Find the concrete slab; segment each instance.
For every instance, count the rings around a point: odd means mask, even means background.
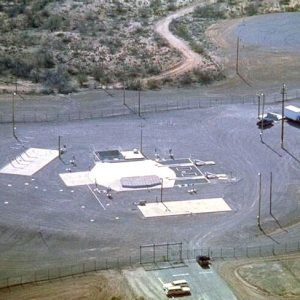
[[[160,164],[152,160],[142,160],[140,161],[132,161],[113,163],[97,163],[90,173],[90,177],[93,182],[97,182],[97,184],[107,187],[109,187],[114,190],[119,191],[133,190],[131,187],[130,189],[122,187],[121,179],[126,177],[151,176],[156,176],[163,179],[163,188],[170,188],[174,186],[175,181],[176,177],[175,172],[168,167]],[[160,186],[155,186],[151,188],[160,188]]]
[[[27,176],[31,176],[37,172],[49,163],[59,155],[58,150],[45,149],[35,148],[29,148],[0,170],[0,173],[5,174],[10,174]]]
[[[209,199],[197,199],[193,200],[173,201],[167,201],[155,203],[148,203],[144,206],[138,206],[138,207],[145,217],[156,217],[176,215],[205,213],[220,212],[231,211],[231,209],[224,200],[223,198],[211,198]]]
[[[74,186],[87,185],[95,183],[90,179],[89,174],[91,172],[77,172],[73,173],[65,173],[59,174],[59,175],[67,187],[68,186]]]

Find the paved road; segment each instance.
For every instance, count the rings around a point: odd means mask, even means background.
[[[191,290],[191,295],[183,298],[189,300],[197,300],[201,299],[206,300],[236,300],[236,298],[230,289],[221,277],[216,272],[213,268],[207,269],[203,269],[195,262],[186,262],[185,264],[177,267],[168,267],[157,270],[147,271],[140,269],[133,271],[124,271],[124,273],[131,286],[137,295],[145,297],[145,299],[158,299],[162,300],[167,298],[163,291],[162,286],[163,284],[177,280],[185,279],[188,283]]]

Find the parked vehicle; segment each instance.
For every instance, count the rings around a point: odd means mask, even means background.
[[[262,127],[266,128],[264,127],[269,127],[273,126],[274,122],[274,120],[266,117],[260,120],[256,123],[258,127],[260,127],[261,128]]]
[[[292,105],[290,105],[285,107],[285,117],[290,120],[295,121],[299,121],[300,123],[300,108],[297,107]]]
[[[210,262],[210,257],[208,256],[197,256],[196,259],[197,262],[202,268],[207,269],[208,269],[211,263]]]

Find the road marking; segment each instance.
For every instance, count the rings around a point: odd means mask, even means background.
[[[181,274],[177,274],[171,275],[174,277],[184,276],[188,276],[191,274],[187,273],[183,273]]]
[[[208,271],[206,272],[199,272],[199,274],[213,274],[213,271]]]
[[[104,206],[93,190],[91,189],[90,185],[87,185],[88,188],[94,196],[98,202],[102,207],[105,211],[106,210],[105,206]]]
[[[162,279],[158,277],[158,279],[161,283],[163,286],[164,282],[161,280]]]

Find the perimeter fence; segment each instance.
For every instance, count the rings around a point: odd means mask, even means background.
[[[34,270],[26,272],[21,272],[15,276],[11,277],[0,277],[0,288],[9,287],[15,285],[19,285],[56,279],[98,271],[112,269],[120,270],[126,268],[133,268],[141,266],[140,256],[136,255],[125,258],[107,259],[100,260],[100,258],[96,259],[64,266],[53,268]],[[209,256],[213,259],[228,259],[251,258],[267,257],[290,254],[300,252],[300,241],[294,241],[281,244],[272,244],[256,246],[240,247],[223,247],[217,248],[213,247],[196,249],[183,249],[181,258],[184,260],[194,260],[199,255],[205,255]],[[170,267],[172,267],[172,261],[167,261],[165,257],[162,256],[149,264],[153,265],[150,269],[160,269],[160,263],[163,262],[163,268],[167,267],[165,263],[170,263]]]
[[[257,104],[258,100],[257,96],[250,95],[246,96],[229,96],[220,98],[212,97],[208,97],[196,99],[179,99],[181,100],[164,99],[163,95],[157,94],[159,100],[146,103],[143,103],[143,99],[139,102],[137,97],[133,97],[131,91],[131,98],[128,98],[124,104],[123,99],[118,91],[117,96],[118,99],[114,98],[112,105],[107,104],[106,106],[98,107],[102,105],[95,105],[92,107],[82,105],[77,108],[72,107],[72,105],[67,109],[63,109],[58,105],[47,110],[42,104],[40,108],[37,104],[33,110],[28,109],[25,104],[14,107],[14,113],[12,108],[6,108],[6,111],[0,111],[0,123],[11,123],[13,119],[15,123],[43,122],[47,122],[62,121],[60,122],[79,120],[102,118],[118,116],[124,116],[132,114],[140,115],[146,113],[151,113],[175,110],[183,110],[216,107],[224,105],[241,104]],[[274,104],[281,101],[282,97],[279,93],[267,96],[266,100],[266,104]],[[297,99],[300,97],[300,90],[294,90],[288,94],[288,100]]]

